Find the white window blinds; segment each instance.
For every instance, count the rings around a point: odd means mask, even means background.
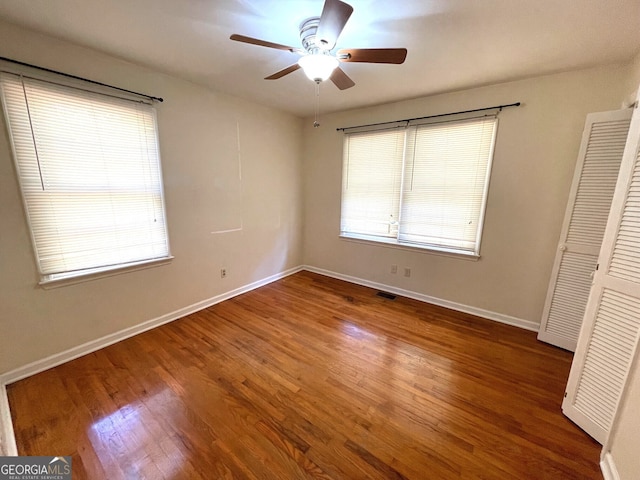
[[[349,133],[345,134],[341,235],[461,253],[478,255],[497,125],[496,116],[485,117],[414,126],[386,131],[373,131],[362,133]]]
[[[385,237],[396,237],[399,214],[401,180],[402,176],[405,133],[398,129],[346,135],[345,139],[343,177],[342,211],[341,228],[342,232]]]
[[[40,272],[44,281],[63,277],[80,275],[170,257],[164,209],[161,171],[154,108],[149,105],[5,73],[0,76],[3,105],[11,136],[15,160]]]
[[[476,247],[479,243],[480,224],[483,215],[496,121],[495,117],[415,127],[408,129],[407,162],[405,171],[399,240],[438,247],[457,249],[476,253]]]

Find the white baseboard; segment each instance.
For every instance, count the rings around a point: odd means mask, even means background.
[[[6,389],[6,385],[44,371],[131,337],[178,319],[239,295],[255,289],[277,280],[301,271],[303,267],[295,267],[247,285],[172,312],[78,346],[31,363],[0,375],[0,455],[17,455],[17,450],[11,416]]]
[[[301,271],[303,267],[295,267],[214,297],[196,303],[142,323],[108,335],[31,363],[8,372],[0,376],[0,385],[6,385],[36,374],[126,339],[196,312],[226,300],[255,289],[277,280]]]
[[[539,326],[537,323],[498,313],[489,311],[399,288],[311,266],[299,266],[257,281],[247,285],[174,311],[156,318],[72,348],[26,365],[0,375],[0,385],[9,384],[82,356],[185,316],[270,283],[303,270],[308,271],[377,289],[470,314],[533,331],[537,331]]]
[[[311,266],[305,265],[303,269],[312,272],[357,284],[388,292],[432,304],[458,311],[474,315],[506,324],[537,332],[539,329],[539,324],[534,322],[462,304],[403,289],[396,287],[330,271]]]
[[[131,327],[83,344],[15,369],[0,376],[0,454],[9,455],[17,455],[17,451],[6,390],[6,385],[36,374],[139,334],[206,308],[303,270],[312,272],[403,296],[511,325],[534,331],[538,331],[538,324],[521,319],[437,298],[407,290],[310,266],[302,266],[290,269],[214,297],[199,302]]]
[[[12,423],[10,409],[5,384],[0,384],[0,455],[5,456],[17,456],[17,448]]]
[[[620,476],[619,476],[612,454],[608,452],[603,455],[600,465],[604,480],[620,480]]]

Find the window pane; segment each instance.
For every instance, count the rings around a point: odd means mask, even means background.
[[[413,127],[408,130],[407,149],[399,240],[432,246],[462,250],[478,253],[481,227],[497,118],[487,118]]]
[[[396,237],[399,209],[404,141],[404,129],[350,134],[345,135],[344,146],[341,230],[342,234],[354,234]]]
[[[155,110],[149,105],[92,93],[3,73],[0,80],[5,111],[15,153],[15,158],[36,252],[40,273],[45,276],[105,267],[123,266],[130,263],[169,257],[169,250],[163,202],[162,182],[156,128]]]

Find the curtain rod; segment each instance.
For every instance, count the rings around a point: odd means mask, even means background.
[[[125,89],[100,82],[81,77],[51,69],[31,64],[0,56],[0,60],[1,60],[20,65],[63,76],[97,85],[106,87],[128,93],[147,98],[154,101],[163,102],[163,98],[159,97],[156,97]]]
[[[469,110],[448,113],[405,119],[371,124],[348,127],[342,127],[335,129],[338,131],[343,131],[348,129],[357,128],[370,127],[390,124],[404,122],[410,122],[416,120],[420,120],[460,114],[472,113],[477,112],[489,110],[499,109],[500,111],[505,108],[512,107],[516,107],[521,105],[521,102],[515,102],[517,103],[499,105],[491,107],[487,107]]]

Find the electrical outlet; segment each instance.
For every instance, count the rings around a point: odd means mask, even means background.
[[[227,270],[226,268],[222,268],[220,271],[220,274],[221,278],[225,278],[227,275]]]
[[[410,277],[411,275],[411,269],[407,267],[405,267],[404,270],[404,276],[406,277]]]
[[[390,269],[391,274],[397,274],[398,268],[398,266],[396,265],[391,265],[391,271]]]

